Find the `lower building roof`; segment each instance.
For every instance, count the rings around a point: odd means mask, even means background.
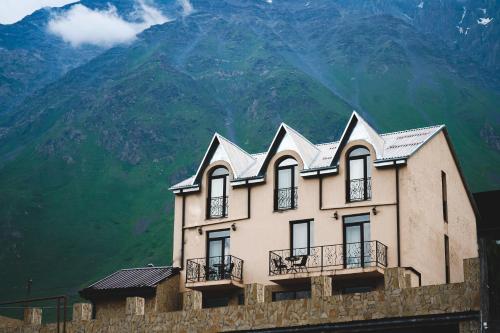
[[[106,277],[83,289],[79,292],[82,297],[86,298],[90,298],[98,296],[109,296],[113,295],[120,296],[130,296],[142,294],[154,294],[157,285],[161,282],[174,276],[179,273],[179,268],[170,266],[163,266],[159,267],[149,266],[148,267],[121,269]]]

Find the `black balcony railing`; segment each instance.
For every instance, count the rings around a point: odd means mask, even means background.
[[[269,275],[275,275],[304,272],[314,272],[339,269],[367,267],[387,267],[387,246],[377,241],[362,242],[332,245],[319,246],[307,248],[276,250],[269,252]]]
[[[187,259],[186,268],[186,283],[193,282],[199,282],[223,280],[233,280],[241,282],[242,281],[243,267],[243,260],[231,255],[227,255],[225,256],[217,256],[206,258]]]
[[[348,196],[347,198],[349,202],[356,201],[370,200],[372,196],[371,185],[371,178],[362,178],[358,179],[352,179],[347,181],[348,191],[347,190]]]
[[[297,202],[298,198],[297,193],[297,187],[291,187],[289,188],[285,188],[275,189],[275,210],[283,210],[295,208],[297,207]]]
[[[226,196],[222,196],[218,197],[211,197],[207,198],[207,218],[218,218],[225,217],[227,216],[228,208],[228,197]]]

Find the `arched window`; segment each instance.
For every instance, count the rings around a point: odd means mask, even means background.
[[[347,163],[346,196],[348,202],[368,200],[371,199],[371,157],[368,149],[364,147],[355,147],[347,153]]]
[[[207,218],[215,218],[226,217],[228,208],[227,186],[229,173],[225,167],[218,167],[212,171],[209,175],[208,193],[207,204]]]
[[[280,161],[276,166],[275,179],[275,189],[274,206],[275,210],[283,210],[295,208],[297,207],[297,168],[298,164],[295,159],[288,157]]]

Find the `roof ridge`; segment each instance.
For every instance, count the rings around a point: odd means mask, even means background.
[[[434,128],[438,128],[445,127],[444,123],[439,125],[434,125],[422,127],[409,129],[399,131],[383,133],[384,134],[380,134],[380,136],[384,136],[397,134],[410,132],[413,131],[428,129]]]
[[[315,144],[313,143],[302,134],[293,128],[288,125],[284,123],[282,123],[284,126],[291,130],[300,137],[310,144],[315,147]]]
[[[175,267],[171,266],[152,266],[150,267],[143,267],[129,268],[125,268],[118,270],[120,271],[137,270],[154,269],[164,269],[168,268],[172,269]]]
[[[246,151],[235,143],[216,132],[215,136],[216,135],[219,136],[221,138],[226,141],[230,144],[232,145],[240,151],[249,156],[252,157],[251,154]]]
[[[264,155],[268,152],[261,152],[259,153],[255,153],[249,154],[253,156],[260,155]]]
[[[315,144],[316,146],[320,146],[332,144],[339,143],[340,140],[336,140],[338,141],[327,142]]]

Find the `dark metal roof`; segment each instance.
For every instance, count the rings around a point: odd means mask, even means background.
[[[113,291],[117,291],[147,289],[154,289],[158,283],[179,273],[179,268],[170,266],[158,267],[152,267],[132,268],[126,269],[122,269],[98,281],[81,291],[80,294],[85,297],[86,295],[97,294],[104,292],[108,293]]]

